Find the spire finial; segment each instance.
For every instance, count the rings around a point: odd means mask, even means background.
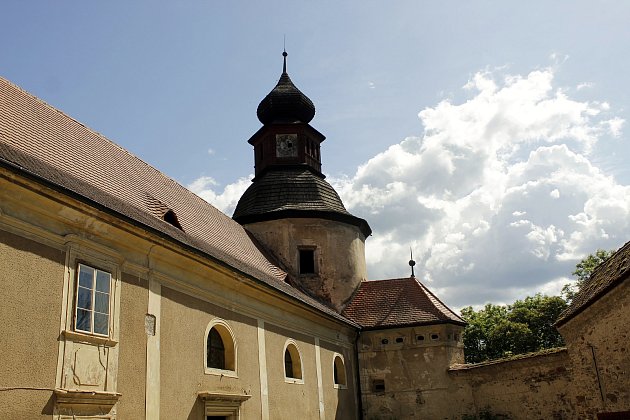
[[[411,247],[410,249],[410,258],[409,263],[408,263],[411,268],[411,277],[413,278],[415,277],[414,268],[414,267],[416,263],[413,259],[413,253]]]
[[[282,56],[283,54],[283,73],[286,73],[286,63],[287,59],[285,58],[289,55],[288,54],[286,51],[286,35],[285,37],[283,51]]]

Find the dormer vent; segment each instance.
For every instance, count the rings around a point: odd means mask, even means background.
[[[145,194],[145,202],[147,209],[151,214],[157,218],[162,220],[179,229],[183,231],[183,229],[174,211],[165,204],[159,200],[149,194]]]

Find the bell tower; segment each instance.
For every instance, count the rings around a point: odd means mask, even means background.
[[[341,311],[366,275],[364,242],[372,232],[366,221],[351,214],[346,210],[340,198],[321,171],[321,144],[326,138],[309,124],[315,115],[315,108],[311,100],[294,85],[287,72],[287,51],[283,55],[283,71],[277,84],[258,106],[257,117],[263,125],[248,141],[254,148],[255,176],[250,186],[240,199],[234,212],[233,219],[242,225],[279,258],[289,272],[293,284],[334,309]]]
[[[283,56],[283,72],[276,86],[260,103],[257,110],[257,116],[264,126],[248,140],[254,146],[255,156],[255,176],[257,177],[271,167],[294,165],[306,165],[321,176],[321,166],[320,149],[325,137],[309,125],[315,114],[315,108],[311,100],[294,85],[286,71],[286,59],[288,54],[284,51]]]

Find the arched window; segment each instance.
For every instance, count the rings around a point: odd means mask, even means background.
[[[285,345],[284,357],[285,379],[290,381],[294,383],[299,382],[303,379],[302,372],[302,363],[300,353],[294,341],[289,339]]]
[[[208,334],[207,343],[207,368],[225,369],[225,349],[223,341],[221,337],[216,328],[212,328]]]
[[[344,362],[342,356],[336,353],[333,360],[333,375],[334,383],[335,387],[342,388],[346,388],[347,384],[346,374]]]
[[[231,373],[234,375],[236,371],[236,345],[232,331],[227,323],[221,319],[216,319],[209,324],[206,331],[205,342],[205,356],[204,367],[206,373],[228,375]]]

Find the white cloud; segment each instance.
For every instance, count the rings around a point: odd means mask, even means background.
[[[243,193],[251,183],[252,175],[241,178],[225,187],[222,192],[214,192],[220,186],[212,177],[204,176],[198,178],[187,186],[188,189],[213,205],[226,214],[231,215],[239,200]]]
[[[586,89],[593,87],[593,83],[589,82],[586,82],[578,84],[576,88],[578,91]]]
[[[207,152],[209,156],[210,155],[214,155],[215,153],[215,152],[212,148],[208,148]]]
[[[590,161],[594,145],[609,135],[620,137],[624,120],[618,117],[608,118],[610,107],[606,102],[577,101],[553,85],[555,69],[542,69],[524,75],[502,75],[486,71],[475,74],[463,88],[471,95],[467,101],[456,104],[447,99],[418,113],[426,131],[422,137],[408,137],[361,165],[353,176],[331,180],[350,211],[368,219],[375,233],[367,242],[368,270],[371,278],[399,277],[407,274],[406,262],[410,245],[418,262],[416,273],[442,294],[443,298],[454,306],[481,304],[485,301],[510,302],[533,291],[558,291],[560,283],[567,282],[573,267],[580,258],[599,247],[608,248],[618,246],[630,237],[630,187],[618,184]]]

